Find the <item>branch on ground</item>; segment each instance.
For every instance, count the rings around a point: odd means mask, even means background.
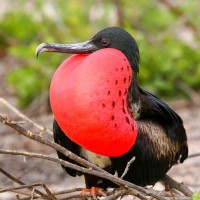
[[[118,197],[122,197],[127,194],[135,196],[141,199],[148,199],[153,197],[159,200],[170,199],[169,195],[165,192],[160,193],[160,192],[150,190],[136,185],[132,183],[126,181],[109,173],[104,170],[85,160],[76,155],[59,145],[51,141],[44,138],[40,135],[34,133],[24,128],[17,122],[10,120],[7,116],[0,115],[0,122],[11,128],[17,132],[17,133],[25,136],[40,143],[44,144],[60,152],[71,159],[80,164],[79,165],[73,164],[63,160],[48,155],[40,154],[32,152],[23,152],[17,151],[0,149],[0,153],[3,154],[21,155],[25,156],[34,157],[51,161],[61,164],[64,166],[74,169],[78,171],[100,177],[111,181],[122,187],[123,189],[113,192],[115,193],[109,194],[107,192],[108,197],[105,197],[105,200],[110,200],[115,199]],[[21,186],[17,188],[5,188],[0,190],[0,192],[11,191],[15,191],[20,189],[20,187],[26,188],[33,191],[31,198],[38,198],[55,199],[54,196],[56,193],[51,192],[44,184],[40,184],[45,190],[47,194],[45,194],[34,188],[39,185],[34,185],[26,184],[18,180],[18,182]],[[164,180],[169,186],[171,188],[173,188],[179,191],[185,195],[184,199],[189,199],[193,193],[184,184],[178,183],[172,179],[174,181],[168,181],[170,177],[167,176]],[[74,198],[79,199],[86,197],[87,196],[80,196],[83,194],[69,194],[66,199],[70,199]],[[126,170],[129,171],[129,164],[127,164]],[[128,162],[132,163],[132,159]],[[182,198],[182,195],[177,198]],[[1,169],[0,171],[5,175]],[[17,181],[15,178],[14,180],[16,183]],[[32,123],[33,125],[33,121],[31,119]],[[62,193],[62,191],[59,192]]]

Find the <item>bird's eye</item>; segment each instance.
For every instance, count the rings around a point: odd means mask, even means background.
[[[106,38],[102,39],[101,42],[100,40],[102,47],[106,47],[112,42],[108,39],[104,39]]]

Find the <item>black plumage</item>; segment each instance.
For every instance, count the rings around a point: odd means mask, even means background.
[[[130,167],[128,172],[124,178],[126,180],[142,186],[153,184],[162,179],[170,168],[175,164],[179,162],[183,162],[187,157],[188,153],[187,139],[181,118],[163,102],[159,99],[138,87],[140,93],[141,105],[140,116],[136,120],[139,130],[136,144],[132,147],[130,151],[122,156],[114,158],[110,158],[112,164],[106,170],[113,174],[117,171],[118,175],[121,176],[126,168],[127,163],[134,157],[136,158]],[[62,131],[55,120],[54,123],[54,138],[56,142],[78,155],[80,155],[80,146],[71,141]],[[97,183],[100,178],[96,178],[86,175],[86,184],[88,187],[97,186],[104,188],[111,186],[113,186],[113,184],[107,181],[101,181],[98,185]],[[76,176],[77,172],[71,169],[63,167],[69,175]],[[59,157],[65,160],[69,161],[71,160],[60,153],[57,153]]]
[[[165,176],[168,170],[175,164],[179,162],[183,162],[187,157],[188,153],[187,139],[182,120],[170,107],[158,98],[140,88],[137,83],[137,75],[139,71],[139,50],[137,45],[132,36],[121,28],[114,27],[112,28],[106,28],[95,35],[87,44],[89,44],[88,49],[85,45],[82,50],[80,47],[81,42],[77,49],[69,47],[65,48],[46,43],[39,47],[37,54],[38,54],[42,51],[52,51],[72,53],[91,53],[97,50],[108,47],[115,48],[121,51],[125,54],[131,65],[134,76],[128,90],[127,103],[128,111],[137,124],[138,128],[138,135],[135,145],[124,155],[117,157],[109,157],[111,158],[100,157],[105,164],[101,166],[114,175],[116,171],[120,177],[125,169],[128,162],[135,156],[135,159],[130,166],[128,171],[124,178],[126,180],[142,186],[154,184]],[[68,149],[74,153],[85,158],[92,162],[96,163],[95,159],[100,156],[93,154],[89,155],[90,153],[69,139],[63,132],[55,120],[54,122],[53,129],[55,142]],[[103,188],[112,187],[113,183],[101,179],[97,177],[93,177],[89,175],[85,175],[87,187],[98,186]],[[72,176],[81,175],[74,170],[64,167],[67,173]],[[62,159],[73,162],[73,161],[58,152],[58,156]]]

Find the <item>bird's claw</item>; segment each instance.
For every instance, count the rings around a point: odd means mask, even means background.
[[[81,191],[81,194],[88,194],[88,193],[92,195],[93,199],[96,199],[97,196],[105,196],[103,197],[107,196],[105,192],[100,188],[96,187],[92,187],[89,189],[85,189]]]

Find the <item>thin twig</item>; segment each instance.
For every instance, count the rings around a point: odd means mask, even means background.
[[[60,195],[69,193],[78,192],[83,190],[86,188],[71,188],[73,189],[68,189],[56,192],[53,192],[53,195]]]
[[[0,167],[0,172],[13,181],[21,185],[26,185],[26,184],[13,176],[1,168]],[[47,197],[45,194],[38,190],[35,191],[38,195]],[[32,187],[27,187],[27,189],[32,190]]]
[[[60,199],[61,200],[67,200],[71,199],[76,200],[83,200],[92,198],[92,194],[90,193],[82,194],[78,193],[80,194],[71,194],[65,197]]]
[[[139,198],[140,199],[145,200],[149,200],[150,195],[145,195],[147,196],[143,195],[145,194],[139,193],[135,195],[134,192],[133,190],[132,192],[132,188],[128,188],[130,196],[131,195],[133,195]],[[155,194],[161,198],[167,200],[158,194],[160,193],[156,194],[155,192],[155,191],[151,193]],[[154,199],[153,197],[152,199]]]
[[[186,159],[190,158],[199,157],[200,156],[200,152],[199,152],[197,153],[196,153],[188,155],[188,158]]]
[[[29,196],[28,198],[30,199],[30,193],[22,191],[16,190],[12,190],[13,193],[21,194],[22,195]],[[42,196],[40,196],[36,194],[35,196],[35,198],[40,198]],[[7,188],[0,187],[1,191],[2,190]],[[37,197],[36,196],[37,195]]]
[[[52,200],[56,200],[55,196],[54,196],[45,184],[41,183],[40,186],[42,186],[46,192]]]
[[[16,186],[18,187],[13,187],[5,188],[0,190],[0,193],[2,193],[10,191],[22,189],[27,188],[25,189],[30,188],[32,188],[32,192],[34,188],[34,193],[38,193],[34,187],[39,186],[43,187],[49,196],[51,198],[49,199],[56,200],[55,196],[54,196],[46,186],[45,184],[41,183],[36,183],[34,184],[26,185]],[[31,197],[35,198],[35,195],[31,194]],[[38,195],[37,197],[39,197]]]
[[[170,187],[175,189],[181,192],[188,197],[191,197],[193,193],[187,186],[182,183],[179,183],[167,175],[161,180],[165,181],[163,182]]]
[[[135,195],[137,196],[141,192],[147,195],[149,195],[158,199],[163,199],[163,198],[158,196],[158,195],[153,194],[150,192],[148,190],[129,182],[116,177],[110,174],[104,170],[89,162],[83,159],[76,155],[59,145],[49,140],[45,139],[30,131],[25,129],[17,124],[10,123],[13,122],[6,117],[1,115],[0,116],[0,122],[1,122],[6,125],[17,131],[17,133],[21,134],[25,136],[41,143],[49,146],[64,154],[66,156],[82,165],[87,167],[91,170],[89,173],[95,176],[100,176],[98,177],[104,178],[116,183],[117,184],[124,185],[133,188],[135,191]],[[91,169],[95,170],[96,171],[92,171]],[[84,173],[88,173],[88,171],[87,172]]]
[[[67,167],[74,169],[83,173],[87,173],[96,176],[109,180],[119,185],[123,185],[130,188],[132,192],[132,194],[138,197],[144,197],[143,199],[147,198],[146,197],[145,195],[150,196],[156,198],[160,200],[162,199],[163,200],[164,198],[144,188],[138,186],[129,182],[123,180],[110,174],[109,173],[94,165],[79,157],[66,149],[55,143],[49,140],[47,140],[30,131],[27,130],[15,123],[14,123],[6,117],[0,115],[0,122],[1,122],[10,127],[19,133],[25,136],[41,143],[49,146],[53,148],[79,163],[82,165],[87,167],[88,168],[81,167],[77,165],[74,165],[65,161],[61,160],[57,158],[51,157],[44,155],[43,159],[47,159],[53,161],[53,162],[57,162]],[[19,152],[21,153],[17,155],[24,155],[24,152]],[[11,153],[7,149],[7,154]],[[35,155],[31,157],[36,157],[38,156],[34,153]],[[29,155],[31,154],[27,155],[25,156],[31,156]],[[5,154],[5,150],[3,150]]]
[[[119,197],[123,197],[124,195],[128,195],[129,193],[128,189],[127,188],[123,188],[119,190],[114,191],[116,192],[115,193],[110,195],[110,196],[104,198],[104,200],[115,200]]]
[[[0,98],[0,103],[4,105],[7,108],[13,112],[18,116],[24,120],[28,122],[42,132],[42,133],[46,131],[48,133],[51,135],[53,135],[53,132],[45,127],[40,125],[40,124],[37,123],[32,120],[25,115],[23,114],[16,108],[3,98]]]
[[[60,152],[71,159],[84,166],[104,173],[108,173],[106,171],[87,161],[86,160],[81,158],[75,154],[61,146],[60,145],[49,140],[45,139],[37,134],[34,133],[30,131],[25,129],[17,124],[13,123],[14,122],[10,120],[5,116],[0,115],[0,122],[10,127],[16,131],[20,134],[25,136],[36,141],[51,147],[56,150]]]
[[[37,186],[41,186],[41,184],[39,183],[35,183],[37,184],[23,185],[15,187],[11,187],[2,189],[0,189],[0,193],[2,193],[15,190],[23,189],[28,187],[28,188]]]
[[[31,199],[29,200],[33,200],[34,196],[35,189],[34,187],[31,193]]]
[[[131,159],[127,164],[123,173],[120,178],[123,179],[124,177],[127,173],[131,164],[134,162],[135,158],[134,156],[132,159],[131,157]]]
[[[33,157],[44,159],[58,163],[66,167],[79,171],[83,173],[91,174],[91,175],[100,177],[111,181],[117,184],[123,185],[131,188],[132,193],[136,196],[140,195],[140,193],[156,198],[159,200],[163,200],[165,199],[161,197],[156,194],[151,192],[146,189],[129,182],[126,181],[107,173],[103,173],[90,169],[89,169],[82,167],[79,166],[57,158],[52,156],[47,156],[47,155],[29,152],[23,152],[10,150],[6,150],[0,149],[0,153],[3,154],[19,155]]]

